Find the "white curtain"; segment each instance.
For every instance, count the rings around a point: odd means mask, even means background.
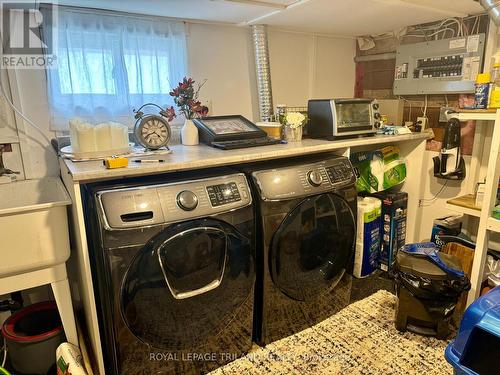
[[[83,11],[60,7],[58,11],[58,38],[56,46],[58,69],[47,69],[49,102],[51,107],[51,126],[53,130],[68,130],[68,119],[77,116],[95,122],[112,120],[130,125],[134,124],[132,109],[152,101],[161,106],[174,105],[169,92],[186,75],[187,69],[186,36],[184,23],[165,19]]]

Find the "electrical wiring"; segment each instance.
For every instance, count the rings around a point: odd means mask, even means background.
[[[408,103],[409,105],[408,121],[411,121],[412,109],[412,102],[401,96],[398,96],[398,99],[404,100],[403,101]]]
[[[44,131],[38,126],[30,119],[22,113],[22,111],[16,107],[14,103],[10,100],[9,96],[6,94],[1,73],[0,76],[0,93],[12,109],[17,114],[32,127],[37,130],[44,140],[47,141],[49,148],[55,152],[55,150],[51,146],[51,139],[45,135]],[[3,47],[4,43],[2,34],[0,36],[0,41],[1,45],[0,50],[0,61],[2,61],[4,52]]]
[[[424,101],[420,107],[422,114],[423,117],[427,118],[427,115],[426,117],[428,103],[427,102],[427,93],[424,97]]]
[[[455,35],[455,30],[451,28],[447,27],[442,29],[441,29],[430,34],[418,35],[420,34],[407,34],[403,36],[408,37],[419,37],[428,39],[429,38],[433,36],[435,36],[442,32],[451,31],[452,35],[451,37],[454,37]]]
[[[426,93],[424,101],[425,105],[424,103],[423,117],[427,118],[426,113],[427,115],[427,110],[428,104],[427,95]]]
[[[5,365],[7,357],[7,347],[6,342],[4,337],[3,339],[3,358],[2,362],[1,367],[5,367]]]
[[[412,119],[412,104],[410,100],[409,105],[409,110],[408,121],[412,122],[411,117]]]
[[[431,198],[423,198],[419,199],[419,207],[426,207],[432,205],[438,198],[438,197],[443,191],[446,188],[448,181],[447,179],[445,182],[437,193]],[[425,204],[426,201],[429,204]]]
[[[409,36],[414,37],[418,37],[427,39],[435,36],[436,39],[438,39],[438,34],[443,33],[442,38],[446,36],[447,31],[451,32],[451,37],[460,36],[464,36],[469,35],[469,31],[467,26],[463,20],[454,18],[448,18],[437,24],[425,26],[415,26],[413,31],[418,31],[422,33],[422,35],[418,34],[406,34],[405,37]],[[450,26],[455,26],[456,30],[453,28]],[[426,32],[432,32],[429,34]]]
[[[479,17],[476,17],[475,21],[474,19],[474,23],[471,30],[471,33],[474,34],[478,23],[480,22],[479,19]]]

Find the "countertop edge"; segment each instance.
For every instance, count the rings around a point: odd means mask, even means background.
[[[305,139],[301,143],[293,144],[266,146],[234,150],[217,150],[205,145],[191,146],[172,146],[174,153],[166,155],[166,159],[171,155],[175,157],[185,153],[187,160],[177,161],[161,164],[141,164],[118,169],[105,169],[100,162],[73,162],[67,159],[62,159],[74,183],[84,183],[93,181],[114,179],[190,170],[226,166],[242,163],[246,163],[293,156],[301,156],[307,154],[325,152],[354,147],[378,145],[392,142],[397,143],[407,141],[423,141],[433,137],[428,133],[413,133],[409,134],[386,136],[379,136],[331,141],[314,139]],[[197,157],[189,158],[189,153],[204,150],[209,154],[218,154],[204,159]],[[93,169],[88,171],[88,165],[92,165]],[[87,165],[86,171],[81,166]],[[246,151],[245,156],[240,153]]]

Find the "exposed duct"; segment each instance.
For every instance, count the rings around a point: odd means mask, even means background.
[[[268,44],[267,33],[267,29],[265,25],[251,25],[255,59],[258,95],[259,105],[260,121],[270,121],[273,113],[273,108],[271,82],[270,68]]]
[[[496,26],[500,26],[500,0],[479,0],[479,2],[488,13],[490,19],[494,22]]]

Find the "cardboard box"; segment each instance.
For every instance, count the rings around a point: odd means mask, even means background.
[[[373,195],[382,200],[382,226],[381,230],[382,236],[380,255],[380,268],[384,271],[390,271],[394,263],[397,251],[405,244],[406,240],[407,211],[408,195],[406,192],[380,192]]]

